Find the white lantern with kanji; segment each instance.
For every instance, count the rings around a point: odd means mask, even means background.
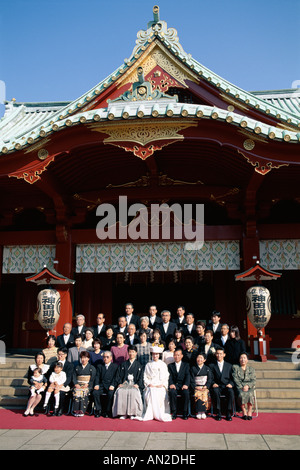
[[[61,301],[60,294],[57,290],[53,289],[44,289],[40,291],[37,297],[37,305],[38,309],[37,314],[37,318],[40,324],[44,329],[48,330],[52,330],[58,322],[60,314],[60,305]]]
[[[264,328],[268,323],[271,317],[271,296],[269,291],[267,288],[257,285],[259,286],[254,286],[248,289],[246,295],[246,304],[247,314],[250,321],[254,326],[258,329]]]

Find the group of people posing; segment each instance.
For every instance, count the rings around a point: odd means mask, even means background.
[[[172,320],[170,311],[164,309],[159,317],[156,306],[150,306],[149,315],[141,317],[135,315],[133,305],[129,302],[125,307],[125,313],[119,317],[117,326],[106,325],[104,313],[98,313],[95,327],[86,327],[84,315],[77,315],[75,327],[68,323],[64,325],[64,332],[57,337],[50,335],[47,339],[47,347],[35,356],[35,362],[28,370],[28,380],[30,387],[30,395],[24,416],[34,415],[36,406],[42,403],[45,414],[50,414],[50,406],[54,406],[51,415],[59,416],[69,411],[75,416],[84,416],[92,399],[94,406],[94,416],[128,418],[146,421],[154,419],[167,422],[176,419],[179,412],[184,420],[192,413],[198,419],[205,419],[209,410],[213,409],[216,420],[221,420],[221,396],[226,398],[226,419],[231,421],[235,401],[241,407],[243,419],[250,421],[255,397],[254,393],[256,380],[254,368],[249,365],[244,341],[240,338],[239,329],[221,322],[221,313],[214,311],[208,322],[196,321],[192,313],[186,313],[183,306],[177,307],[176,318]],[[68,398],[71,404],[66,411]]]

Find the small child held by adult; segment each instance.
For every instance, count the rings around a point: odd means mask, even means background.
[[[52,372],[49,379],[50,384],[45,395],[45,401],[43,406],[46,414],[47,412],[48,404],[52,393],[54,393],[55,406],[54,411],[54,415],[57,415],[59,407],[60,391],[64,390],[64,384],[67,379],[66,374],[63,370],[63,365],[61,362],[57,362],[54,367],[54,372]]]
[[[30,381],[30,397],[28,401],[26,409],[23,416],[29,416],[27,415],[34,416],[34,409],[37,403],[41,398],[41,393],[45,391],[46,383],[47,385],[47,380],[43,374],[41,368],[36,367],[33,372],[32,378],[31,376]]]

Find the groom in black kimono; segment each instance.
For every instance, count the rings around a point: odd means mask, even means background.
[[[190,378],[190,367],[188,363],[183,361],[183,354],[182,349],[179,348],[174,351],[174,358],[175,362],[168,365],[169,375],[169,388],[168,388],[172,418],[173,420],[177,418],[177,407],[178,395],[182,396],[183,402],[183,419],[188,419],[189,394]]]
[[[129,359],[120,364],[116,376],[116,383],[117,389],[114,398],[112,411],[113,417],[118,416],[122,419],[124,419],[128,416],[132,418],[141,418],[143,410],[142,394],[144,386],[144,380],[143,382],[144,372],[143,367],[137,359],[137,349],[135,345],[130,345],[128,351]]]

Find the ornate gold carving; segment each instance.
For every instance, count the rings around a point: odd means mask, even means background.
[[[23,179],[27,182],[31,184],[32,184],[41,179],[39,175],[44,172],[49,164],[53,161],[54,161],[54,156],[50,158],[42,165],[36,165],[33,167],[26,170],[22,169],[13,173],[8,174],[9,177],[15,177],[18,179]]]
[[[187,87],[185,81],[188,80],[198,83],[197,75],[192,72],[179,61],[161,44],[157,43],[157,44],[150,45],[146,53],[145,51],[135,64],[135,66],[142,66],[145,77],[158,65],[172,77],[176,79],[182,86]],[[127,83],[134,83],[136,80],[136,71],[131,69],[123,75],[118,85],[119,87],[124,85]]]
[[[45,146],[51,140],[50,138],[46,138],[41,140],[37,143],[30,146],[31,147],[27,149],[23,152],[26,154],[32,152],[41,148]]]
[[[278,164],[276,165],[272,162],[267,162],[261,159],[260,159],[256,156],[245,155],[244,153],[239,150],[238,149],[238,153],[242,155],[252,166],[254,166],[256,172],[263,175],[267,174],[267,173],[273,169],[277,169],[283,166],[289,166],[289,164]]]
[[[160,176],[159,174],[159,185],[163,186],[178,185],[204,185],[204,183],[202,181],[198,180],[195,182],[190,182],[179,180],[177,180],[170,178],[166,175],[161,174]]]
[[[139,179],[132,182],[124,183],[117,185],[110,184],[106,186],[106,189],[118,188],[125,187],[146,187],[150,185],[150,178],[147,174],[146,176],[142,176]]]
[[[151,120],[148,120],[142,123],[137,123],[129,122],[125,124],[122,122],[110,126],[93,123],[87,126],[93,131],[108,134],[109,136],[103,140],[104,143],[127,142],[133,142],[138,144],[144,146],[150,143],[157,142],[163,140],[183,140],[184,136],[178,133],[178,132],[190,127],[196,127],[198,122],[193,120],[189,121],[179,121],[159,122]]]
[[[240,191],[240,189],[236,187],[235,187],[231,189],[226,193],[224,194],[219,196],[215,196],[212,194],[211,193],[210,199],[220,205],[224,205],[226,201],[222,200],[228,196],[234,195],[239,193]]]

